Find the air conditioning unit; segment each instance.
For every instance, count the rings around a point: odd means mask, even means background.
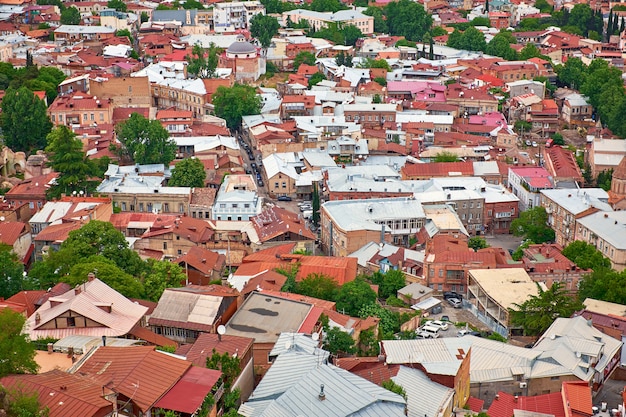
[[[521,387],[519,388],[527,388],[527,382],[520,382],[519,386]]]

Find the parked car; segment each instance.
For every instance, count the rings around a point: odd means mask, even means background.
[[[446,300],[448,301],[448,303],[454,308],[462,308],[462,301],[456,298],[450,298]]]
[[[460,294],[456,292],[452,291],[447,291],[443,293],[443,298],[447,300],[447,299],[452,298],[456,298],[460,300],[462,300],[463,296]]]
[[[533,141],[532,144],[533,147],[538,147],[538,143],[535,141]]]
[[[255,162],[251,162],[250,167],[251,165],[252,169],[256,171],[257,169],[257,164]]]
[[[262,187],[264,186],[264,182],[263,181],[261,178],[257,178],[257,180],[258,186]]]
[[[310,210],[312,210],[312,205],[301,205],[300,207],[300,211],[302,212]]]
[[[427,324],[432,326],[437,327],[444,331],[448,329],[448,323],[444,321],[438,320],[435,320],[427,322]]]
[[[313,216],[313,211],[311,210],[307,210],[302,213],[302,217],[305,219],[311,219]]]
[[[416,339],[427,339],[432,338],[431,334],[426,332],[420,331],[416,333]]]
[[[280,201],[288,201],[286,202],[292,201],[292,198],[288,196],[284,196],[285,195],[281,196],[278,196],[277,200]]]
[[[303,201],[296,204],[300,207],[303,205],[310,205],[313,203],[310,201]]]
[[[445,315],[444,314],[441,318],[441,321],[448,322],[450,322],[449,316]]]
[[[481,333],[477,331],[474,331],[470,329],[462,329],[457,332],[457,337],[462,337],[468,335],[470,335],[478,337],[482,337]]]
[[[433,326],[432,326],[427,323],[425,325],[418,329],[419,332],[425,332],[429,334],[431,338],[435,338],[439,337],[439,332],[440,328]]]
[[[531,141],[530,140],[526,140],[525,142],[526,146],[531,146]]]

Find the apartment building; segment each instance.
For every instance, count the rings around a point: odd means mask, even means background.
[[[67,126],[76,125],[83,127],[97,126],[99,124],[112,124],[113,105],[106,99],[101,99],[95,96],[77,92],[57,97],[48,109],[48,113],[54,126],[67,125]]]
[[[324,13],[301,9],[288,11],[283,13],[282,17],[284,23],[288,19],[295,23],[297,23],[303,20],[307,22],[310,28],[317,30],[327,27],[329,24],[348,25],[353,25],[360,29],[363,34],[368,35],[374,33],[374,18],[355,10],[344,10],[333,13]]]
[[[540,205],[541,199],[541,190],[552,189],[556,187],[553,179],[549,172],[543,167],[530,167],[510,167],[509,170],[508,184],[512,192],[521,200],[519,205],[521,212]]]
[[[246,29],[250,27],[250,21],[256,14],[265,14],[265,8],[260,1],[253,0],[244,2],[227,2],[215,3],[213,6],[213,24],[215,32],[233,32],[240,29]]]

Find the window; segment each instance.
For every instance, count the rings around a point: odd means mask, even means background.
[[[167,242],[163,242],[163,250],[167,250]]]
[[[54,123],[56,120],[55,115],[51,115],[51,121]]]
[[[470,202],[470,208],[473,208],[474,204],[473,202]]]
[[[70,327],[75,327],[75,318],[73,317],[67,317],[67,326]]]
[[[152,212],[153,211],[153,207],[152,203],[147,203],[147,210],[148,212]]]
[[[275,188],[279,188],[279,182],[275,182]]]
[[[139,203],[139,211],[142,212],[144,211],[144,203]]]
[[[126,211],[127,207],[126,204],[126,202],[122,202],[122,211]]]
[[[178,249],[177,252],[178,255],[182,255],[182,250],[180,249]]]
[[[488,216],[491,217],[492,215],[492,210],[488,210]]]
[[[93,121],[95,120],[95,116],[94,113],[91,113],[90,116],[90,120]]]
[[[100,112],[99,114],[99,118],[101,122],[104,121],[104,113]]]
[[[467,202],[463,203],[463,209],[467,208],[467,203],[465,203]]]
[[[179,213],[184,213],[184,205],[183,203],[179,203]]]
[[[226,208],[226,204],[225,203],[221,203],[220,206],[221,209]]]
[[[284,189],[288,188],[286,186],[286,182],[282,182],[282,188]]]
[[[479,208],[481,208],[481,203],[479,202],[478,201],[476,207]]]
[[[169,203],[163,203],[163,211],[166,213],[170,212],[169,211]]]
[[[232,206],[232,208],[238,208],[238,204],[237,203],[233,203]]]
[[[440,273],[438,273],[439,277],[443,277],[443,271],[441,268],[438,272]]]
[[[88,117],[87,113],[84,113],[83,116],[83,121],[87,121],[88,119]]]
[[[135,206],[134,204],[130,204],[130,211],[135,211]]]

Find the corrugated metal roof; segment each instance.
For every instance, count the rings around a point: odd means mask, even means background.
[[[189,414],[193,414],[201,407],[204,400],[222,375],[222,371],[193,366],[183,376],[155,405],[155,407]]]
[[[191,325],[196,324],[205,325],[211,327],[214,323],[224,297],[166,289],[163,293],[156,308],[151,316],[149,321],[151,325],[177,325],[182,328],[190,328]]]
[[[312,354],[327,352],[319,349],[320,342],[312,339],[311,334],[299,333],[285,332],[281,333],[269,355],[271,358],[293,349],[303,353]]]
[[[454,396],[454,390],[432,381],[421,371],[403,366],[401,366],[396,376],[392,378],[395,383],[403,387],[407,395],[408,413],[408,417],[416,417],[431,416],[433,417],[442,416],[444,411],[450,406]]]

